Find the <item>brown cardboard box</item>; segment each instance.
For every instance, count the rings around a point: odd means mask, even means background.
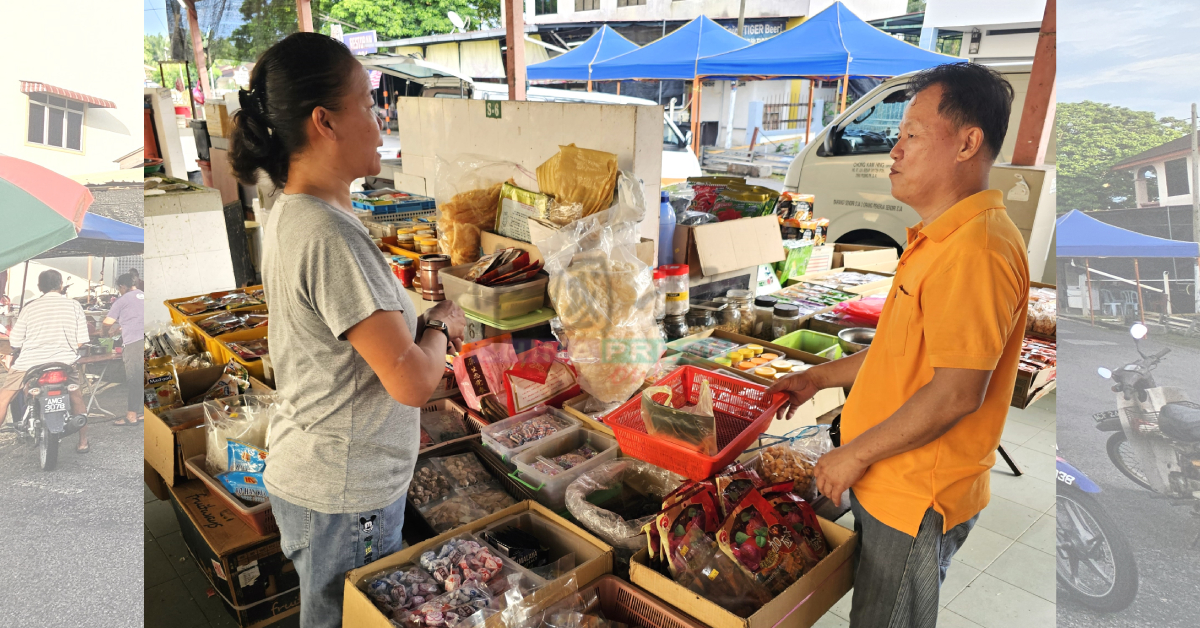
[[[631,581],[669,604],[713,628],[773,628],[780,625],[789,628],[806,628],[813,625],[852,588],[854,580],[853,557],[858,545],[858,534],[821,517],[820,524],[832,551],[810,571],[748,618],[739,617],[701,596],[689,590],[647,566],[647,551],[643,549],[631,559]]]
[[[479,532],[507,519],[524,515],[537,517],[538,536],[563,549],[568,549],[575,553],[578,566],[572,571],[538,590],[531,603],[535,608],[543,608],[575,590],[566,586],[572,574],[578,587],[583,587],[600,577],[612,572],[613,560],[612,548],[587,532],[533,501],[527,500],[503,510],[412,546],[346,574],[343,614],[343,625],[358,628],[391,628],[390,622],[374,605],[364,592],[367,581],[379,574],[413,562],[424,552],[439,547],[446,541],[462,534]],[[500,628],[500,616],[494,616],[486,622],[485,626]]]
[[[162,477],[148,462],[144,460],[144,477],[147,488],[160,500],[169,500],[169,491],[167,486]]]
[[[889,271],[873,270],[854,267],[838,267],[831,270],[811,273],[789,280],[788,285],[802,282],[813,283],[820,283],[820,279],[827,276],[849,271],[851,272],[870,273],[885,276],[885,279],[865,284],[846,290],[848,292],[861,295],[873,294],[890,289],[894,273]]]
[[[1056,385],[1056,367],[1049,367],[1032,373],[1019,370],[1017,376],[1010,405],[1019,409],[1024,409],[1055,389]]]
[[[822,272],[832,269],[846,267],[876,269],[883,271],[895,272],[895,264],[898,260],[898,255],[895,248],[864,245],[841,244],[837,243],[815,247],[806,270],[806,274]]]
[[[204,106],[204,111],[207,124],[207,129],[210,135],[221,137],[227,137],[227,132],[232,129],[227,108],[224,103],[206,103]]]
[[[778,222],[776,216],[762,216],[696,226],[678,225],[674,231],[674,263],[689,265],[691,277],[709,276],[781,261],[785,255]]]
[[[188,479],[195,479],[185,467],[184,462],[187,458],[205,453],[204,413],[201,405],[196,404],[158,414],[148,408],[144,408],[144,458],[147,464],[157,472],[169,487]],[[186,399],[202,394],[221,377],[223,366],[216,366],[208,368],[179,373],[179,384],[182,397]],[[273,389],[251,376],[251,390],[261,393],[272,393]]]
[[[270,623],[281,615],[299,612],[299,576],[292,562],[283,555],[278,533],[262,537],[240,520],[199,481],[179,483],[170,488],[171,503],[179,523],[181,536],[198,565],[235,619],[242,626]]]
[[[544,259],[539,249],[533,244],[510,238],[494,233],[485,231],[481,235],[481,246],[484,253],[489,254],[500,248],[517,248],[529,252],[531,261],[536,261]],[[656,266],[654,255],[654,241],[646,238],[641,238],[639,243],[636,247],[636,254],[639,260],[652,268]],[[537,223],[531,222],[530,227],[531,238],[535,242],[551,235],[553,231],[546,227]]]

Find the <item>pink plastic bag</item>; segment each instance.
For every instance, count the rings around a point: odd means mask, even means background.
[[[835,306],[834,312],[845,317],[847,322],[856,325],[873,328],[877,326],[886,300],[884,296],[870,297],[855,301],[842,302]]]

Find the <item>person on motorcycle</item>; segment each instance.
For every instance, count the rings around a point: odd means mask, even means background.
[[[871,348],[781,379],[769,391],[789,393],[786,418],[821,389],[853,386],[840,418],[841,445],[821,458],[814,470],[819,490],[838,504],[848,489],[860,542],[850,626],[934,627],[938,613],[939,589],[954,554],[961,547],[990,497],[989,478],[1013,391],[1025,327],[1030,280],[1024,239],[1006,212],[1001,190],[988,189],[989,173],[1005,138],[1013,94],[1012,86],[988,67],[969,63],[939,66],[916,74],[908,87],[912,98],[904,114],[890,172],[893,196],[917,210],[923,221],[911,228]]]
[[[74,364],[79,358],[78,350],[90,340],[86,318],[82,306],[76,301],[61,294],[63,277],[57,270],[46,270],[39,275],[38,286],[44,295],[24,305],[10,333],[10,342],[16,357],[0,388],[0,412],[6,411],[20,387],[27,370],[49,363],[60,363],[72,365],[68,372],[68,382],[78,387],[69,393],[72,410],[76,415],[86,408],[82,393],[80,372]],[[87,453],[90,449],[87,437],[87,426],[79,430],[78,453]],[[20,418],[13,416],[14,422]]]
[[[103,323],[106,335],[110,330],[110,326],[117,325],[120,329],[127,386],[127,415],[123,420],[112,422],[118,426],[136,425],[139,421],[141,412],[144,407],[142,397],[144,389],[138,384],[143,381],[144,329],[144,293],[136,287],[136,279],[131,272],[117,277],[117,286],[121,296],[112,305]]]

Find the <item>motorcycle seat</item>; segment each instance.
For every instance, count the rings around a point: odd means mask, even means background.
[[[1161,408],[1159,419],[1159,426],[1162,433],[1169,438],[1184,442],[1200,442],[1200,410],[1190,404],[1170,403]]]

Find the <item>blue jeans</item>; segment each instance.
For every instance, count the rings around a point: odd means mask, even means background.
[[[352,514],[327,514],[293,504],[272,495],[270,503],[280,530],[282,551],[294,564],[300,578],[301,600],[300,624],[302,628],[336,628],[342,625],[345,573],[401,549],[405,497],[382,509]]]
[[[851,628],[934,628],[937,620],[940,587],[951,564],[952,557],[965,542],[979,515],[943,533],[943,516],[932,508],[926,509],[916,538],[888,526],[871,515],[858,501],[851,490],[851,504],[860,545],[856,557],[856,575],[850,618]]]

